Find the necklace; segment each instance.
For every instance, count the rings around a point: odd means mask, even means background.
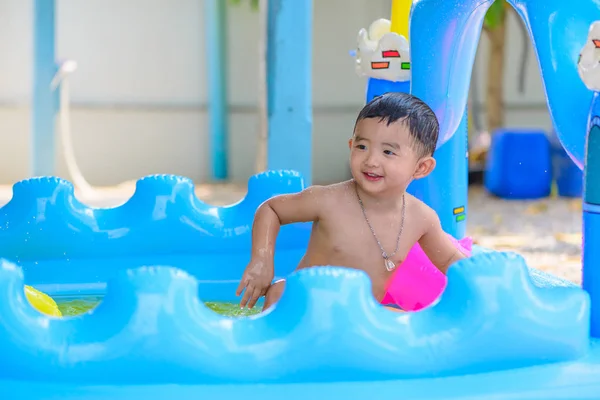
[[[368,218],[362,201],[358,192],[357,186],[355,181],[355,189],[359,204],[366,222],[382,253],[385,268],[390,272],[394,270],[397,267],[391,258],[395,255],[399,248],[400,238],[402,234],[404,224],[405,216],[405,195],[403,192],[402,198],[401,223],[399,233],[397,238],[396,247],[392,254],[388,255],[381,244]]]

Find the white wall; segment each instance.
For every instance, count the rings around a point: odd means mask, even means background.
[[[153,173],[171,173],[185,175],[202,182],[208,178],[208,158],[203,21],[202,0],[57,0],[57,57],[76,59],[79,67],[72,79],[72,125],[76,156],[84,174],[93,185],[109,185]],[[364,98],[364,80],[354,74],[353,61],[347,52],[354,47],[357,31],[378,17],[389,17],[390,0],[314,0],[314,53],[313,57],[314,129],[314,182],[326,182],[346,178],[347,139]],[[10,183],[28,176],[30,123],[29,108],[32,67],[32,0],[2,0],[0,6],[0,184]],[[229,39],[230,119],[231,178],[244,182],[253,171],[257,122],[256,111],[258,18],[247,6],[230,7]],[[508,55],[506,77],[507,125],[549,128],[550,122],[533,49],[529,51],[528,81],[525,94],[518,94],[516,79],[522,43],[516,19],[511,18],[508,31],[512,48]],[[483,35],[478,55],[480,99],[484,99],[486,39]],[[58,175],[68,178],[59,150]]]

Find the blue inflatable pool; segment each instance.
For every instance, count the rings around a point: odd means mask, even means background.
[[[202,301],[237,301],[234,293],[249,256],[252,215],[261,202],[274,195],[302,189],[302,178],[293,172],[269,172],[250,178],[246,199],[227,207],[211,207],[197,200],[190,180],[174,176],[152,176],[139,180],[135,194],[126,204],[110,209],[91,209],[75,200],[71,183],[53,178],[32,179],[15,184],[13,199],[0,210],[0,343],[0,391],[6,399],[127,399],[218,398],[304,399],[309,398],[364,399],[376,392],[384,398],[480,398],[486,394],[502,398],[597,398],[600,391],[600,346],[589,337],[589,297],[581,288],[547,274],[528,269],[520,255],[476,249],[474,256],[450,268],[448,287],[437,304],[420,312],[400,314],[383,309],[372,297],[368,277],[361,272],[334,267],[315,268],[292,274],[280,303],[264,314],[243,318],[224,317],[208,309]],[[52,295],[104,295],[98,308],[76,318],[45,317],[30,306],[23,293],[23,284],[30,284]],[[286,277],[293,271],[307,243],[310,224],[284,226],[277,244],[276,274]]]

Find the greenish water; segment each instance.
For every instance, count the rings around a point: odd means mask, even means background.
[[[240,309],[239,303],[232,303],[210,302],[205,302],[206,306],[217,313],[225,316],[236,317],[241,317],[254,315],[259,314],[262,310],[262,305],[257,305],[251,310],[246,308]]]
[[[82,314],[96,307],[103,298],[96,296],[90,296],[83,298],[54,298],[63,316],[74,316]],[[262,306],[258,305],[251,310],[240,308],[238,303],[216,302],[205,302],[205,305],[216,313],[226,316],[235,317],[241,317],[254,315],[260,313],[262,309]]]
[[[98,305],[101,300],[101,297],[90,296],[85,298],[80,299],[76,298],[67,298],[63,299],[59,298],[55,298],[56,303],[63,316],[73,316],[82,314],[94,308]]]

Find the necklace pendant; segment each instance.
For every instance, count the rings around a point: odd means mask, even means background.
[[[384,260],[385,266],[388,272],[389,272],[393,271],[396,267],[395,263],[390,259],[388,258]]]

